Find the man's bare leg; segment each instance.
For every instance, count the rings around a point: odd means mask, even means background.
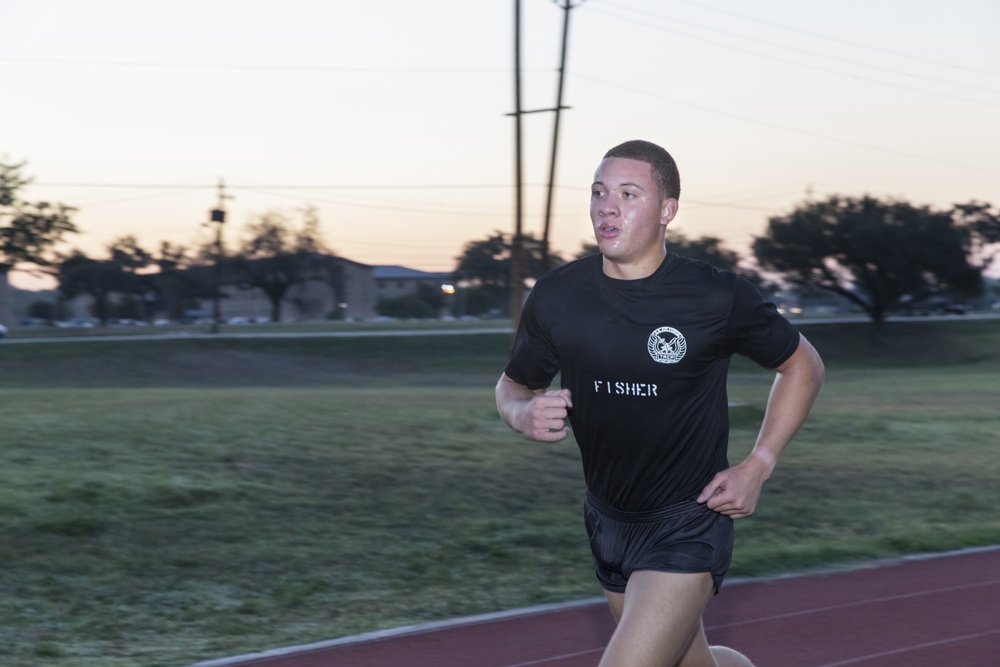
[[[727,647],[717,646],[709,646],[704,632],[703,623],[699,622],[698,636],[693,640],[688,652],[677,667],[700,667],[704,665],[715,665],[715,667],[754,667],[750,660],[736,651]],[[710,653],[711,658],[714,662],[710,661],[706,651]]]
[[[701,617],[705,607],[713,592],[713,584],[710,574],[694,574],[641,571],[632,574],[625,594],[606,592],[612,613],[618,625],[600,663],[600,667],[753,667],[749,660],[737,652],[721,647],[709,647],[702,626]]]
[[[600,667],[675,667],[683,663],[684,667],[716,667],[709,648],[700,629],[702,613],[713,592],[712,578],[708,573],[673,573],[650,571],[639,571],[632,574],[624,594],[607,593],[609,603],[618,624],[600,663]]]

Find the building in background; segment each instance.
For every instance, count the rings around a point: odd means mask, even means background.
[[[452,281],[452,274],[445,272],[427,272],[396,265],[366,265],[339,257],[331,257],[331,272],[336,272],[335,276],[327,275],[302,283],[291,288],[282,305],[282,319],[286,321],[304,321],[329,319],[372,320],[379,316],[377,308],[379,301],[417,293],[423,284],[438,290]],[[227,321],[237,318],[259,321],[270,315],[270,301],[260,289],[241,289],[227,285],[223,290],[225,295],[221,302],[222,320]]]
[[[328,256],[322,270],[316,270],[309,279],[290,287],[281,304],[282,321],[312,321],[334,319],[356,321],[373,320],[379,316],[378,301],[418,293],[422,286],[429,286],[438,291],[452,283],[452,274],[447,272],[427,272],[396,265],[383,266],[362,264],[342,257]],[[272,312],[271,303],[263,290],[223,284],[219,310],[222,322],[259,322],[269,320]],[[55,292],[34,293],[10,288],[18,294],[7,326],[29,323],[27,309],[33,300],[55,300]],[[67,321],[86,321],[92,318],[92,298],[81,295],[67,305]],[[211,301],[205,301],[200,309],[189,311],[186,316],[191,320],[212,318]]]

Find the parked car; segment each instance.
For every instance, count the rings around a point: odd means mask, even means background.
[[[0,324],[0,339],[4,338],[7,334],[7,328],[2,324]]]
[[[967,306],[942,295],[938,295],[922,299],[908,301],[903,303],[901,311],[903,315],[912,316],[921,316],[955,314],[964,315],[968,310]]]

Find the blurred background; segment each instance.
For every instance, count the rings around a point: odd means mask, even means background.
[[[53,266],[41,273],[28,261],[6,261],[12,286],[32,290],[55,288],[54,266],[76,251],[92,260],[127,259],[137,274],[212,262],[217,241],[228,254],[244,254],[263,221],[285,228],[289,250],[294,231],[309,227],[313,249],[368,267],[362,280],[378,292],[363,309],[340,316],[374,317],[378,299],[398,296],[382,280],[397,280],[407,294],[419,283],[448,284],[470,244],[513,232],[515,219],[514,68],[515,2],[379,2],[231,1],[152,3],[5,0],[0,6],[0,71],[6,92],[0,112],[0,162],[20,167],[19,201],[66,205],[75,229],[43,250]],[[680,164],[683,186],[681,213],[671,229],[690,240],[711,236],[752,264],[752,240],[765,233],[769,219],[835,195],[945,210],[957,203],[996,201],[1000,136],[995,120],[1000,106],[1000,7],[984,0],[956,0],[942,13],[940,3],[848,0],[835,6],[768,0],[746,5],[717,1],[581,0],[575,2],[521,1],[522,111],[553,109],[556,103],[564,19],[570,15],[548,245],[563,259],[573,259],[592,238],[587,212],[589,182],[604,150],[624,140],[641,137],[668,147]],[[543,235],[555,114],[523,114],[524,234]],[[314,311],[293,311],[297,318],[325,317],[348,300],[343,288]],[[193,295],[187,308],[158,308],[160,319],[210,310]],[[235,309],[228,301],[228,318],[269,317],[269,307]],[[225,234],[213,222],[211,209],[225,209]],[[60,319],[94,315],[89,304]]]

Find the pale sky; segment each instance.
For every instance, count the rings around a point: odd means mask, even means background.
[[[514,137],[513,0],[385,0],[349,3],[337,0],[0,0],[0,160],[28,163],[26,172],[37,179],[24,196],[79,207],[74,219],[82,231],[68,243],[100,258],[112,240],[133,233],[149,251],[165,240],[191,246],[205,239],[220,177],[228,187],[226,239],[232,246],[247,221],[267,212],[317,207],[326,243],[343,257],[371,264],[398,264],[429,271],[451,271],[465,243],[514,226]],[[576,0],[571,19],[557,169],[552,242],[568,258],[593,238],[588,217],[589,184],[605,150],[634,137],[651,140],[669,149],[680,166],[683,191],[675,228],[694,238],[714,234],[742,253],[771,217],[789,212],[808,197],[866,194],[940,207],[975,199],[1000,206],[1000,4],[992,0],[844,0],[838,2],[689,0]],[[522,0],[523,109],[554,107],[563,15],[562,0]],[[541,233],[554,115],[546,112],[524,115],[525,232]],[[15,272],[12,283],[34,288],[41,283]]]

